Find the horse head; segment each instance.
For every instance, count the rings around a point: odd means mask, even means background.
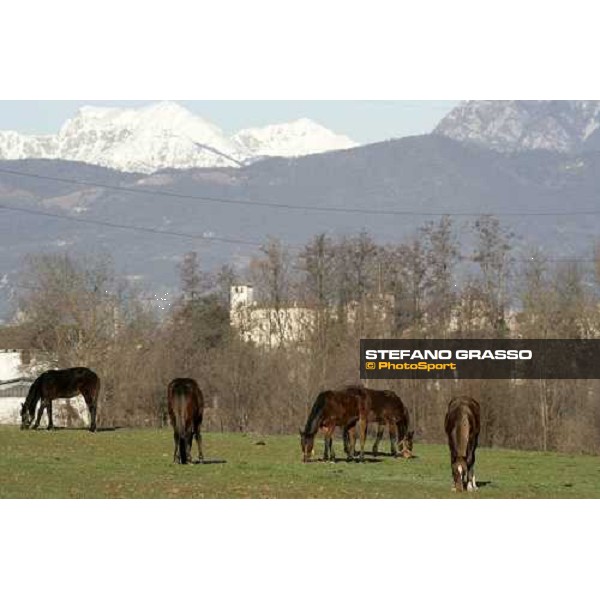
[[[454,490],[458,492],[462,492],[466,489],[468,469],[467,464],[465,458],[458,457],[452,464],[452,471],[454,486]]]
[[[28,429],[32,423],[34,414],[26,407],[25,403],[21,403],[21,410],[20,414],[21,418],[21,429]]]
[[[309,462],[314,452],[314,441],[315,435],[305,432],[307,431],[299,430],[301,447],[303,455],[303,462]]]
[[[400,453],[403,458],[414,458],[413,449],[414,431],[408,431],[405,436],[400,443]]]

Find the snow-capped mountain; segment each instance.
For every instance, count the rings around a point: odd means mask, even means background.
[[[57,150],[57,137],[49,135],[23,135],[14,131],[0,131],[0,159],[6,159],[15,160],[29,158],[38,158],[55,157]]]
[[[503,152],[510,152],[524,150],[542,149],[569,153],[586,149],[586,142],[600,126],[600,101],[471,101],[462,103],[448,114],[435,129],[434,133],[458,140],[476,143]]]
[[[235,166],[246,158],[245,150],[229,140],[218,127],[174,103],[163,102],[140,109],[129,109],[82,107],[74,118],[67,121],[58,133],[58,154],[60,158],[115,168],[124,171],[152,172],[165,167],[186,168],[202,166],[207,167]]]
[[[243,129],[233,136],[233,140],[249,151],[253,156],[283,156],[288,157],[319,153],[334,150],[349,149],[358,145],[345,135],[339,135],[307,118],[303,118],[289,123],[270,125],[264,127]]]
[[[128,172],[151,173],[164,168],[182,169],[196,167],[236,167],[262,156],[298,156],[353,147],[357,145],[346,136],[338,135],[307,118],[288,123],[243,130],[229,138],[220,128],[173,102],[162,102],[138,109],[81,107],[75,116],[64,124],[57,135],[24,135],[11,131],[0,132],[0,159],[46,158],[78,161]]]

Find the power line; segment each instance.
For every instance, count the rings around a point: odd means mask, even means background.
[[[375,216],[426,216],[439,217],[443,216],[464,217],[480,217],[490,215],[501,217],[521,217],[534,216],[538,217],[561,216],[583,216],[600,215],[600,209],[562,212],[551,211],[539,212],[508,211],[492,213],[488,211],[473,212],[469,211],[426,211],[338,207],[315,205],[297,205],[286,203],[279,203],[257,200],[246,200],[208,196],[199,196],[167,191],[160,191],[144,189],[126,188],[119,186],[75,179],[30,173],[0,168],[0,173],[37,179],[99,188],[124,193],[165,197],[229,205],[256,207],[264,207],[273,209],[330,213],[353,214],[361,214]]]
[[[239,244],[261,248],[264,244],[260,242],[242,239],[219,236],[208,236],[193,234],[177,231],[167,230],[142,226],[121,224],[101,220],[65,215],[61,215],[40,210],[20,207],[14,207],[0,204],[0,210],[10,211],[89,224],[124,230],[130,230],[145,233],[174,236],[179,238]],[[511,262],[538,263],[594,263],[599,259],[582,257],[550,257],[546,258],[542,256],[539,260],[532,257],[528,258],[519,258],[511,257]],[[462,256],[456,259],[460,262],[479,262],[472,257]],[[285,244],[289,248],[306,248],[300,244]]]
[[[107,227],[140,232],[173,236],[181,238],[208,241],[214,241],[261,247],[262,243],[241,239],[210,235],[201,235],[182,232],[135,225],[129,225],[82,217],[76,217],[68,215],[62,215],[39,210],[21,207],[16,207],[0,204],[0,210],[29,214],[51,218],[66,220],[80,223],[97,225]]]

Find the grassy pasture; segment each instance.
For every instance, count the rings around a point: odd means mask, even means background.
[[[348,464],[340,459],[336,464],[317,462],[302,464],[298,436],[268,436],[233,434],[204,434],[204,454],[209,464],[182,466],[172,464],[172,434],[170,430],[122,429],[91,434],[82,430],[20,431],[18,427],[0,426],[0,498],[459,498],[451,489],[448,449],[445,445],[415,444],[416,460],[405,460],[382,456],[376,461]],[[600,457],[481,448],[477,453],[476,474],[481,486],[476,493],[459,495],[465,500],[493,498],[600,498]],[[316,456],[322,455],[322,440],[318,439]],[[336,440],[336,452],[342,457],[341,441]],[[382,448],[386,453],[389,445],[384,443]]]

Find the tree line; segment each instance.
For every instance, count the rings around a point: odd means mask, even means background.
[[[300,249],[294,249],[271,237],[241,271],[227,264],[216,270],[203,269],[202,257],[191,251],[179,263],[180,291],[168,310],[157,311],[144,290],[117,276],[110,256],[79,257],[66,254],[44,254],[27,257],[20,277],[13,321],[0,330],[1,345],[26,349],[35,369],[86,365],[100,374],[103,384],[99,414],[99,425],[160,426],[166,424],[165,387],[174,376],[196,377],[207,399],[206,429],[216,431],[294,433],[302,424],[319,390],[358,383],[358,345],[361,337],[445,338],[592,338],[600,332],[600,259],[594,263],[555,261],[540,252],[520,256],[513,234],[494,217],[480,217],[470,224],[467,245],[450,217],[427,223],[398,244],[380,244],[366,232],[344,236],[316,235]],[[418,441],[443,441],[442,423],[449,397],[459,393],[471,394],[482,403],[482,444],[519,448],[600,453],[600,387],[597,381],[512,381],[508,380],[438,381],[392,380],[365,382],[368,386],[394,389],[407,404]],[[240,282],[253,284],[258,307],[268,307],[273,343],[259,345],[243,339],[230,320],[230,288]],[[296,325],[304,330],[297,340],[286,335],[286,309],[293,306],[309,310],[311,318]]]

